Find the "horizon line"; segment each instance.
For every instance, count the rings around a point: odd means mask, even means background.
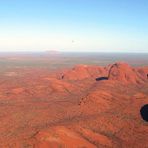
[[[19,50],[21,51],[0,51],[0,53],[44,53],[48,52],[51,53],[49,52],[53,53],[51,52],[64,53],[148,53],[148,51],[140,51],[142,52],[138,51],[66,51],[54,50],[50,50],[40,51],[42,50],[38,51],[40,50],[33,51],[25,50],[27,51],[22,50],[24,51]]]

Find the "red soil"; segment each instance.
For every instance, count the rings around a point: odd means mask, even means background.
[[[31,69],[27,68],[14,70],[11,70],[11,74],[15,72],[18,75],[10,75],[9,71],[5,74],[1,74],[0,81],[0,147],[23,148],[29,147],[30,148],[59,148],[57,147],[66,148],[71,148],[84,147],[88,148],[103,147],[147,147],[148,143],[147,136],[148,138],[148,127],[146,122],[142,120],[139,112],[142,105],[147,104],[148,94],[148,80],[147,76],[148,72],[148,67],[141,67],[135,68],[123,63],[117,63],[106,67],[79,65],[72,69],[52,73],[45,69]],[[98,77],[108,77],[108,79],[96,81]]]

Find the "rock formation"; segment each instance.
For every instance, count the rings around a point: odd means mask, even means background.
[[[110,67],[109,73],[108,76],[109,81],[110,80],[115,80],[119,81],[123,83],[129,84],[130,83],[138,84],[143,83],[147,80],[146,73],[144,71],[139,72],[136,68],[132,68],[132,67],[125,63],[116,63],[114,64]]]

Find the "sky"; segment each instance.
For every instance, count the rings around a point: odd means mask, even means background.
[[[89,52],[148,52],[148,0],[0,0],[0,51],[36,51],[55,50],[73,52],[73,51],[80,52],[86,51]]]

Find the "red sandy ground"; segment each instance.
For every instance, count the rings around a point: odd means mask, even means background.
[[[147,76],[148,72],[148,67],[140,67],[134,68],[124,63],[117,63],[104,67],[95,66],[79,65],[71,69],[61,71],[52,73],[45,69],[36,68],[32,69],[27,68],[21,69],[12,69],[1,75],[0,80],[0,147],[3,148],[77,148],[116,147],[114,148],[123,147],[145,148],[148,147],[148,124],[144,121],[142,119],[139,112],[141,106],[148,103],[148,80]],[[96,81],[96,79],[101,77],[107,77],[109,80],[104,80]]]

